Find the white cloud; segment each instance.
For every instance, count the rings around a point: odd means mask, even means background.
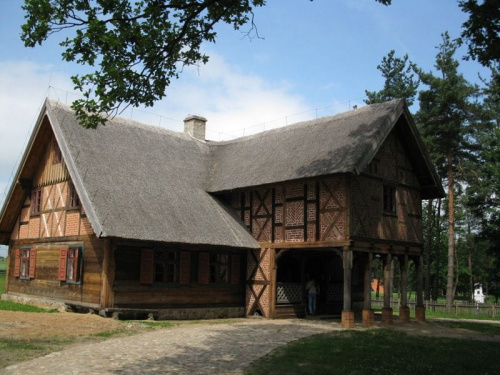
[[[2,61],[0,65],[0,185],[0,205],[2,204],[6,190],[10,184],[10,179],[16,168],[38,115],[41,106],[48,92],[49,84],[58,87],[69,89],[71,86],[69,78],[65,78],[61,73],[51,72],[51,66],[42,66],[33,62],[15,61]]]

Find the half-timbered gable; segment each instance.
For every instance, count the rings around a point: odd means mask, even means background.
[[[116,117],[96,130],[82,129],[71,108],[47,99],[0,215],[0,243],[9,244],[9,269],[6,288],[7,297],[42,298],[100,310],[104,313],[152,314],[158,318],[189,318],[258,315],[269,317],[303,316],[306,312],[305,285],[308,278],[316,278],[322,291],[318,304],[320,313],[341,314],[344,326],[352,326],[356,307],[363,308],[363,321],[373,320],[368,295],[372,256],[383,257],[385,274],[389,273],[392,257],[399,257],[405,273],[410,259],[421,265],[422,243],[421,200],[443,195],[443,190],[404,102],[400,100],[368,106],[334,116],[309,121],[226,142],[212,142],[204,140],[205,118],[190,115],[185,121],[186,133],[178,133]],[[389,319],[392,314],[385,301],[384,317]]]

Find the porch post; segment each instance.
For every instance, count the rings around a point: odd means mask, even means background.
[[[343,307],[341,320],[341,324],[342,328],[353,328],[355,324],[354,323],[354,313],[351,309],[352,303],[351,291],[352,275],[353,255],[352,251],[349,246],[344,246],[342,254],[343,260],[343,268],[344,274],[343,289],[344,293],[343,298]]]
[[[425,308],[423,298],[423,256],[421,255],[416,259],[417,265],[417,288],[416,292],[417,302],[415,310],[415,319],[418,321],[425,321]]]
[[[363,325],[368,326],[374,326],[374,312],[371,308],[371,270],[372,266],[373,254],[369,252],[365,260],[364,277],[364,306],[362,314],[362,319]]]
[[[102,263],[101,282],[100,301],[100,307],[104,309],[105,308],[114,306],[114,292],[113,288],[115,273],[115,267],[114,254],[115,246],[111,244],[111,240],[108,238],[104,240],[103,252],[104,252]]]
[[[391,269],[392,257],[389,252],[384,259],[384,302],[382,312],[382,324],[388,325],[392,324],[392,315],[393,311],[391,307],[391,297],[390,292],[391,288],[390,281],[390,273]]]
[[[401,298],[399,314],[399,318],[400,322],[409,323],[410,321],[410,310],[408,306],[407,295],[408,271],[408,255],[403,255],[403,261],[400,265],[401,271]]]

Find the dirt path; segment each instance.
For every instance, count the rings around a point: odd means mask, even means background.
[[[111,319],[104,319],[96,315],[84,314],[62,313],[36,313],[5,311],[0,311],[0,338],[30,339],[28,340],[57,337],[62,338],[85,336],[103,332],[119,330],[124,328],[124,324]]]

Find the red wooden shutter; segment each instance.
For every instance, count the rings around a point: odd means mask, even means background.
[[[180,272],[179,283],[182,284],[189,284],[190,282],[190,270],[191,266],[190,257],[190,252],[186,251],[181,251],[180,254]]]
[[[154,258],[154,249],[142,249],[141,252],[140,278],[140,283],[143,284],[149,284],[149,285],[153,283],[154,263],[153,264]]]
[[[240,254],[232,254],[231,257],[231,282],[234,286],[240,283]]]
[[[64,249],[60,249],[59,265],[58,276],[58,280],[61,281],[66,281],[66,275],[67,259],[68,249],[66,248],[62,248]]]
[[[29,273],[29,277],[30,279],[34,279],[35,278],[36,262],[36,256],[37,250],[32,248],[31,250],[30,248],[30,254]]]
[[[209,280],[210,274],[209,272],[210,268],[210,253],[206,252],[200,252],[199,255],[199,269],[198,280],[199,284],[209,284]]]
[[[20,249],[15,249],[14,252],[15,256],[14,254],[14,277],[19,277],[20,275]]]

